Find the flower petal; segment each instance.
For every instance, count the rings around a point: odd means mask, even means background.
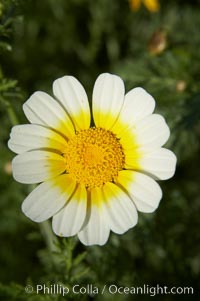
[[[121,142],[125,152],[130,150],[132,153],[132,149],[139,148],[146,151],[146,152],[150,150],[156,149],[160,147],[166,143],[170,135],[170,131],[168,126],[166,123],[164,118],[160,115],[156,114],[153,114],[146,117],[140,121],[135,124],[135,126],[123,133],[123,135],[121,138]],[[125,155],[129,156],[131,154],[127,153]]]
[[[56,214],[53,218],[53,230],[57,235],[62,236],[69,237],[67,236],[72,236],[78,233],[82,226],[86,216],[87,200],[87,193],[86,189],[84,185],[78,185],[78,186],[75,192],[64,208]]]
[[[162,197],[162,192],[159,185],[153,179],[148,176],[138,172],[127,170],[123,170],[125,171],[120,171],[119,174],[117,181],[127,192],[131,197],[138,210],[138,211],[145,212],[152,212],[156,210]]]
[[[102,191],[104,196],[103,201],[104,199],[103,205],[105,208],[106,220],[108,225],[112,231],[116,233],[121,234],[125,232],[129,229],[133,227],[137,224],[138,216],[136,208],[129,196],[120,188],[116,185],[112,183],[106,183],[103,187]]]
[[[99,206],[100,205],[97,204],[102,202],[101,195],[101,188],[97,187],[91,190],[91,199],[89,200],[88,209],[86,220],[87,221],[80,232],[79,231],[78,236],[81,242],[85,245],[104,245],[107,241],[109,236],[110,230],[106,222],[104,212]]]
[[[56,150],[60,152],[63,152],[66,147],[66,139],[65,139],[60,135],[54,131],[50,129],[43,126],[30,124],[27,124],[23,125],[18,125],[13,127],[10,136],[10,140],[8,141],[8,145],[10,149],[16,153],[22,153],[30,150],[42,148],[48,148]]]
[[[37,91],[24,103],[23,108],[25,114],[28,120],[32,123],[47,126],[61,132],[64,136],[68,137],[74,135],[74,127],[69,117],[62,107],[61,107],[57,101],[47,94],[41,91]]]
[[[39,183],[55,177],[65,171],[66,166],[65,165],[65,159],[60,155],[56,153],[47,151],[42,151],[36,150],[17,155],[12,161],[13,177],[19,182],[28,184],[35,183]]]
[[[129,128],[135,125],[135,123],[147,116],[153,113],[155,106],[155,101],[153,97],[142,88],[138,87],[137,87],[128,92],[125,96],[125,97],[122,109],[121,109],[119,117],[112,130],[114,132],[120,136],[124,129]]]
[[[41,184],[34,189],[28,196],[24,201],[22,205],[22,210],[27,217],[36,222],[41,222],[48,219],[61,209],[65,204],[70,197],[74,190],[76,185],[75,181],[70,178],[69,175],[64,174],[57,177]]]
[[[123,104],[124,98],[124,84],[121,78],[115,75],[104,73],[99,76],[96,81],[94,86],[93,93],[93,97],[92,95],[93,100],[92,107],[94,120],[96,127],[102,127],[106,129],[110,129],[113,125],[117,119]]]
[[[80,83],[75,77],[71,76],[65,76],[63,77],[58,79],[54,81],[53,86],[53,92],[56,97],[62,104],[66,110],[72,120],[74,124],[76,129],[85,129],[89,128],[90,124],[90,115],[91,117],[90,110],[88,100],[86,93],[83,87]]]
[[[139,170],[149,174],[155,178],[156,179],[165,180],[170,178],[174,175],[175,171],[176,163],[177,159],[173,152],[167,149],[163,148],[159,148],[151,152],[144,153],[139,159],[139,162],[136,162],[135,158],[127,157],[126,160],[126,166],[124,166],[128,169],[139,169]]]

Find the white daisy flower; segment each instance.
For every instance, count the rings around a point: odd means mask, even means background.
[[[23,105],[24,112],[31,124],[18,125],[13,127],[8,144],[10,149],[18,154],[13,160],[12,165],[14,178],[22,184],[41,183],[27,196],[22,205],[22,210],[27,217],[36,222],[42,222],[52,217],[52,224],[53,230],[57,235],[66,237],[77,235],[82,243],[86,245],[103,245],[107,242],[110,231],[120,234],[135,226],[138,220],[138,211],[145,212],[153,212],[158,206],[163,193],[155,180],[163,180],[172,177],[175,171],[176,157],[170,150],[162,147],[169,138],[170,131],[163,117],[157,114],[153,114],[155,103],[153,97],[141,88],[135,88],[125,94],[124,84],[121,78],[115,75],[104,73],[97,78],[94,86],[92,98],[92,114],[95,125],[91,127],[91,114],[87,96],[83,87],[78,80],[71,76],[65,76],[54,81],[53,86],[54,98],[43,92],[35,92]]]

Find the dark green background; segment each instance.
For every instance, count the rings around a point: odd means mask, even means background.
[[[161,1],[161,10],[153,15],[142,6],[138,12],[132,12],[127,0],[40,0],[14,1],[0,1],[0,133],[0,236],[0,300],[65,300],[59,296],[24,294],[24,287],[27,283],[34,285],[41,283],[63,283],[67,285],[93,283],[100,288],[105,284],[115,284],[119,286],[142,286],[146,283],[150,286],[190,286],[194,288],[195,295],[165,295],[154,297],[145,296],[115,295],[95,296],[94,300],[148,300],[152,298],[160,300],[199,300],[200,258],[200,177],[199,169],[200,163],[200,72],[200,1]],[[54,79],[64,75],[72,75],[78,78],[85,87],[90,99],[95,78],[102,72],[110,72],[120,75],[125,82],[127,91],[135,86],[142,86],[155,97],[157,104],[156,111],[165,116],[172,132],[167,146],[176,153],[178,160],[176,174],[172,179],[160,183],[163,193],[162,201],[157,211],[152,214],[139,214],[139,223],[135,228],[120,236],[112,234],[107,244],[102,247],[85,247],[75,240],[58,239],[55,248],[56,252],[52,255],[39,226],[26,218],[21,211],[21,203],[31,188],[14,181],[11,174],[6,169],[14,155],[6,148],[13,119],[10,113],[10,107],[14,110],[20,123],[26,122],[22,112],[22,105],[29,95],[38,89],[51,93],[51,85]],[[151,38],[154,33],[164,33],[167,45],[165,49],[157,55],[150,53],[149,46],[156,48]],[[93,300],[87,295],[75,296],[66,296],[66,300]]]

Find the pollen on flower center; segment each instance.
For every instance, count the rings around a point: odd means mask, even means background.
[[[102,187],[104,183],[109,182],[115,181],[119,171],[123,169],[125,160],[124,152],[120,143],[116,136],[110,131],[106,130],[102,128],[88,128],[90,129],[80,131],[73,137],[69,140],[64,154],[63,154],[66,160],[66,172],[70,174],[78,183],[84,184],[87,188]]]

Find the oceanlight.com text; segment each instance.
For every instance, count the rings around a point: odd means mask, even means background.
[[[64,296],[69,294],[82,295],[89,294],[87,295],[93,296],[99,294],[110,293],[108,294],[114,295],[118,294],[119,295],[147,295],[151,296],[162,295],[193,295],[195,290],[191,287],[162,286],[158,284],[156,286],[152,286],[147,284],[140,286],[119,286],[115,284],[106,284],[102,287],[95,286],[94,284],[89,284],[83,285],[75,284],[71,286],[58,284],[53,284],[49,285],[43,284],[38,284],[34,286],[28,284],[25,288],[25,292],[29,294],[34,293],[38,294],[53,295],[60,295]]]

